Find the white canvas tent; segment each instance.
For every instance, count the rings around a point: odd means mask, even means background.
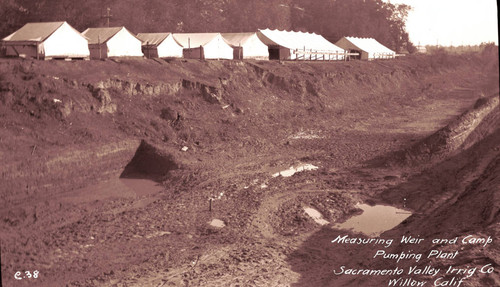
[[[261,41],[269,47],[269,55],[270,59],[294,60],[298,59],[311,60],[343,60],[345,51],[341,48],[333,44],[320,35],[312,33],[289,31],[285,31],[265,29],[266,30],[259,30],[257,34]]]
[[[89,51],[87,39],[79,32],[72,27],[66,22],[45,22],[43,23],[28,23],[12,34],[6,37],[2,41],[2,45],[5,50],[6,56],[29,57],[40,59],[52,59],[56,58],[73,59],[89,59]]]
[[[183,46],[183,58],[208,59],[233,59],[233,49],[222,37],[220,33],[174,33],[173,36],[176,41]]]
[[[149,58],[155,58],[153,57],[164,58],[178,58],[182,57],[183,53],[183,48],[173,37],[172,33],[140,33],[136,35],[142,42],[142,49],[145,56]]]
[[[378,42],[372,38],[344,37],[338,41],[336,45],[351,52],[355,52],[360,53],[360,59],[364,60],[383,59],[390,59],[395,58],[396,53]]]
[[[89,41],[90,54],[92,59],[100,59],[110,57],[144,57],[141,48],[143,42],[124,27],[111,27],[109,28],[89,28],[82,33]]]
[[[423,54],[427,53],[427,49],[425,45],[417,45],[416,48],[417,49],[417,53],[419,53]]]
[[[233,53],[234,59],[254,59],[269,60],[269,55],[268,46],[266,45],[260,40],[255,32],[251,32],[247,33],[223,33],[221,34],[224,39],[233,49]]]

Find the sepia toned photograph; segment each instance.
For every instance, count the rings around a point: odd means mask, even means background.
[[[500,92],[497,0],[227,0],[0,0],[0,287],[168,287],[490,287],[500,286]]]

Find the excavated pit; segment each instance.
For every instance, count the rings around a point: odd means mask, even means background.
[[[115,181],[117,185],[123,186],[125,193],[127,190],[138,196],[144,196],[154,194],[164,189],[160,183],[167,178],[170,171],[179,168],[172,156],[143,140],[139,146],[134,156],[126,166],[120,176],[118,181]]]
[[[170,171],[178,168],[178,166],[171,155],[164,152],[143,140],[137,150],[134,156],[124,169],[120,176],[121,179],[148,179],[156,182],[160,182],[165,179]]]

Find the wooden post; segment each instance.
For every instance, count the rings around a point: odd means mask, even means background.
[[[101,53],[101,48],[100,37],[98,34],[98,42],[99,56],[100,61],[102,56]]]
[[[188,36],[188,48],[190,48],[190,38]]]
[[[36,45],[36,56],[38,61],[40,59],[39,50],[39,42],[37,42]]]
[[[1,269],[2,263],[1,257],[2,253],[1,251],[2,245],[0,240],[0,286],[3,286],[2,279],[3,276],[2,275]]]
[[[210,198],[209,201],[209,210],[211,213],[212,209],[212,198]]]
[[[242,56],[241,53],[242,55],[241,51],[242,53],[241,47],[241,43],[239,43],[238,52],[238,59],[241,60],[242,60]]]
[[[103,17],[107,18],[107,27],[110,27],[110,19],[112,16],[110,13],[111,8],[108,7],[107,10],[107,14]]]

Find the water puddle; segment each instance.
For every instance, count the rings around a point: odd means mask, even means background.
[[[333,227],[341,229],[346,229],[363,233],[369,236],[377,236],[386,231],[395,227],[411,215],[411,212],[390,206],[378,205],[372,206],[365,204],[357,204],[356,207],[362,209],[364,213],[352,217],[343,223],[337,224]]]
[[[119,178],[120,182],[124,185],[130,189],[138,196],[150,195],[151,194],[157,193],[163,190],[163,188],[160,184],[149,179],[124,178]]]
[[[75,203],[91,202],[97,200],[104,200],[112,198],[130,198],[139,197],[156,193],[162,191],[163,187],[154,181],[147,179],[121,178],[114,178],[109,180],[101,182],[68,192],[61,199],[62,202],[77,202]]]
[[[158,231],[156,232],[155,232],[151,234],[146,235],[145,238],[149,239],[151,238],[160,237],[165,235],[169,235],[173,233],[166,231]]]
[[[329,224],[329,222],[325,220],[322,216],[320,212],[315,209],[311,208],[307,207],[309,208],[304,208],[304,211],[317,223],[321,225],[325,225]]]
[[[325,138],[317,134],[313,131],[299,131],[299,132],[293,135],[289,136],[290,139],[316,139]]]
[[[316,170],[318,167],[311,164],[302,164],[295,167],[293,167],[293,166],[286,170],[280,171],[271,175],[274,177],[282,176],[283,177],[288,177],[292,176],[296,173],[304,171]]]

